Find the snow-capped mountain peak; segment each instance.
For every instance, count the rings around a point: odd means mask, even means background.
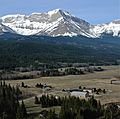
[[[72,15],[68,12],[60,9],[56,9],[45,13],[33,13],[29,15],[22,15],[18,14],[14,15],[7,15],[0,18],[1,20],[1,24],[0,29],[4,29],[3,26],[10,29],[9,32],[12,30],[13,31],[18,34],[25,35],[40,35],[57,36],[71,36],[82,35],[88,37],[93,37],[93,38],[101,36],[101,34],[105,33],[109,34],[113,34],[113,36],[119,36],[120,32],[120,20],[116,20],[112,22],[106,24],[96,25],[92,25],[87,22],[86,21]],[[5,30],[1,30],[0,32],[7,31]]]
[[[101,36],[101,34],[106,33],[106,34],[110,34],[114,36],[120,36],[120,20],[115,20],[109,23],[96,25],[92,28],[91,27],[91,32],[95,33],[97,37]]]
[[[68,16],[72,16],[70,13],[64,10],[59,9],[55,9],[55,10],[50,11],[47,13],[51,16],[58,13],[59,14]]]
[[[48,14],[49,15],[51,16],[59,12],[61,12],[61,10],[59,9],[54,9],[56,10],[49,11]]]

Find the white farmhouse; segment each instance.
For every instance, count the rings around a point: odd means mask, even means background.
[[[76,91],[72,91],[74,92],[71,92],[71,96],[73,96],[81,98],[85,98],[89,97],[89,92]]]

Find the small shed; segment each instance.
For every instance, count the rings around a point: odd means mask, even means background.
[[[85,98],[89,97],[89,92],[77,91],[73,91],[72,93],[71,91],[71,96],[73,96],[81,98]]]

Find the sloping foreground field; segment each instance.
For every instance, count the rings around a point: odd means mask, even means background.
[[[17,86],[15,85],[21,85],[21,82],[23,82],[29,86],[31,87],[29,88],[21,88],[25,94],[26,93],[31,94],[31,96],[34,95],[40,95],[42,91],[34,86],[38,83],[45,83],[54,87],[54,91],[52,92],[61,91],[63,89],[74,88],[78,88],[80,86],[85,87],[83,86],[90,88],[97,88],[106,89],[107,91],[107,93],[105,94],[101,94],[95,98],[100,99],[100,100],[103,104],[111,102],[120,102],[120,84],[112,84],[110,83],[112,78],[116,76],[120,75],[120,68],[117,66],[107,66],[103,68],[107,70],[104,71],[102,72],[97,72],[89,74],[83,75],[78,75],[74,76],[70,75],[71,76],[54,77],[43,77],[35,79],[23,80],[9,80],[5,82],[12,84],[11,85]]]

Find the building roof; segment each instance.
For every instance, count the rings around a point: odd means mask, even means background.
[[[88,94],[88,92],[74,91],[72,93],[71,91],[71,96],[84,97],[86,97],[86,94]]]

